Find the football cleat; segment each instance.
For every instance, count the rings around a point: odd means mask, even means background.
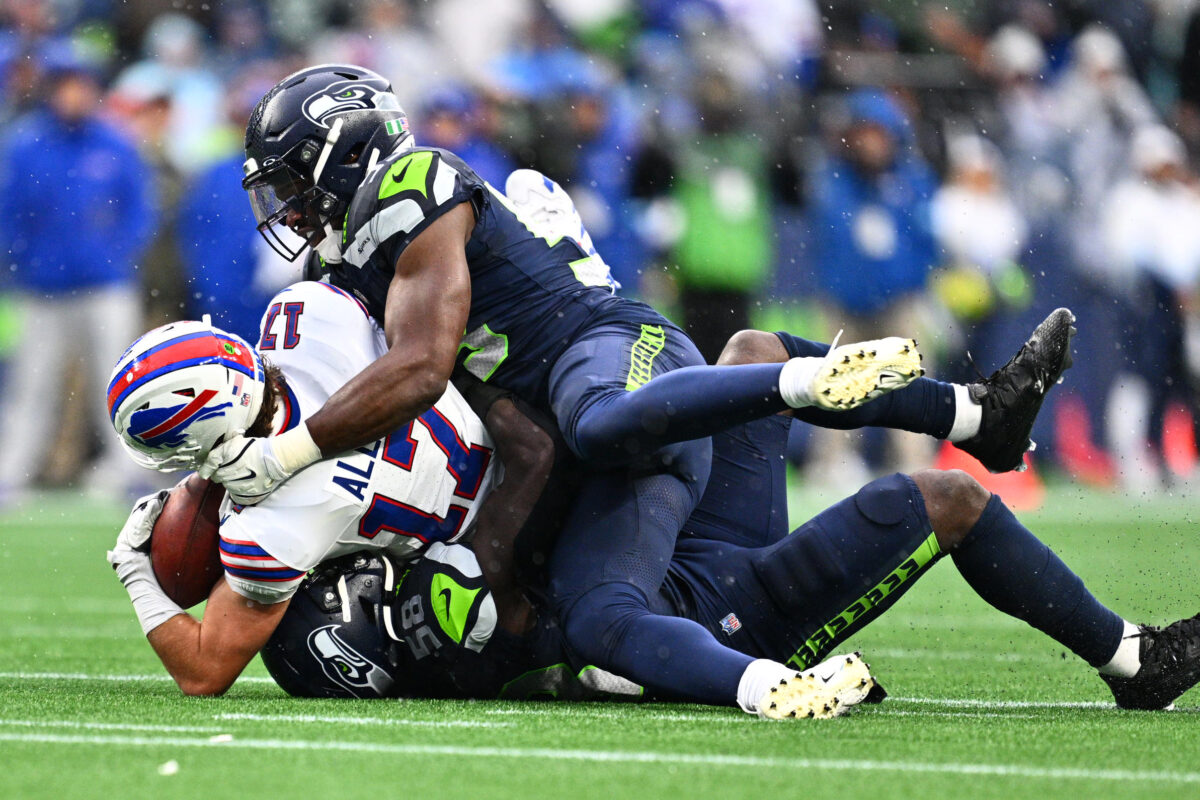
[[[1070,345],[1076,330],[1074,326],[1075,316],[1067,308],[1058,308],[1038,325],[1028,340],[1008,363],[980,382],[968,385],[967,389],[972,399],[982,406],[980,429],[974,436],[955,445],[974,457],[992,473],[1025,469],[1024,454],[1035,447],[1029,435],[1049,388],[1061,381],[1063,373],[1072,365]]]
[[[835,656],[789,679],[782,680],[765,694],[758,704],[758,716],[767,719],[807,718],[824,719],[840,716],[862,702],[881,702],[886,693],[870,673],[869,667],[857,652],[849,655]]]
[[[905,386],[924,374],[921,358],[915,339],[888,338],[838,346],[835,342],[813,379],[812,394],[816,406],[831,410],[847,410],[856,408],[877,397]]]
[[[1134,677],[1122,678],[1102,675],[1112,692],[1118,706],[1124,709],[1157,710],[1168,708],[1181,695],[1200,681],[1200,614],[1191,618],[1180,620],[1164,628],[1140,625],[1141,638],[1139,646],[1141,665]]]

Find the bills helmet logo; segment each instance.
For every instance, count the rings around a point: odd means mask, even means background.
[[[302,112],[306,118],[318,126],[328,128],[330,119],[339,114],[353,111],[374,109],[391,110],[398,108],[398,103],[391,93],[379,90],[368,82],[353,80],[347,80],[334,83],[324,89],[309,96],[302,105]]]
[[[209,407],[207,403],[217,395],[216,391],[208,390],[202,392],[188,403],[169,407],[153,407],[135,411],[131,416],[128,431],[129,435],[150,448],[176,448],[186,441],[189,426],[203,420],[224,416],[227,410],[233,406],[229,401]]]
[[[307,643],[311,654],[321,663],[323,671],[333,681],[343,686],[355,697],[384,697],[394,682],[386,671],[357,652],[337,632],[338,625],[328,625],[315,630],[308,636]]]

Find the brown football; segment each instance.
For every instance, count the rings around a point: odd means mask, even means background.
[[[192,474],[172,489],[154,526],[151,539],[151,563],[160,585],[168,597],[185,609],[189,608],[205,600],[222,573],[219,551],[219,510],[226,491],[221,485]]]

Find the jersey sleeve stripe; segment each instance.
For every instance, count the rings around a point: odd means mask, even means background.
[[[268,553],[254,542],[235,540],[229,540],[222,537],[219,543],[219,547],[222,553],[237,556],[261,557],[274,558]]]
[[[225,570],[230,573],[242,577],[251,578],[257,580],[268,580],[273,581],[297,579],[301,578],[307,573],[303,571],[284,566],[272,567],[260,567],[231,563],[223,558],[222,563]]]
[[[293,582],[298,583],[303,580],[305,573],[294,572],[291,574],[267,575],[263,574],[226,566],[225,571],[229,574],[235,577],[254,582],[275,583],[275,584]]]

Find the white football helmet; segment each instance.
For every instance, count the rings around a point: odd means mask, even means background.
[[[139,465],[165,472],[197,468],[216,444],[244,433],[258,416],[264,396],[265,374],[260,356],[242,338],[213,327],[206,318],[204,322],[188,321],[172,323],[148,332],[134,342],[119,359],[111,377],[107,393],[107,403],[111,421],[127,451]]]

